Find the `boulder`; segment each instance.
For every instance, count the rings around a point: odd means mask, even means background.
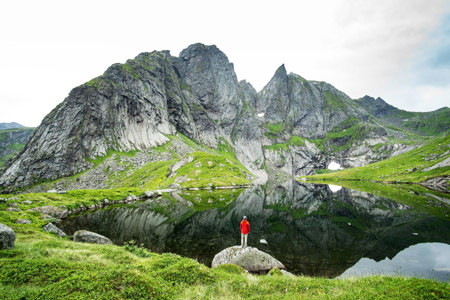
[[[12,207],[8,207],[10,208],[7,208],[7,211],[17,212],[21,212],[21,209]]]
[[[284,265],[279,261],[268,254],[257,249],[258,248],[249,247],[243,248],[239,246],[233,246],[223,250],[217,254],[214,258],[212,264],[212,268],[222,264],[233,264],[237,265],[250,272],[267,272],[275,267],[279,269],[285,269]]]
[[[19,219],[14,223],[19,224],[30,224],[33,223],[29,220],[21,219]]]
[[[53,233],[58,236],[60,237],[64,237],[67,235],[64,232],[53,224],[51,223],[49,223],[43,227],[44,231],[46,232]]]
[[[176,183],[173,183],[169,185],[168,188],[171,189],[181,190],[182,188],[180,184]]]
[[[0,250],[3,249],[12,249],[14,248],[15,234],[13,230],[7,226],[1,223],[0,224]]]
[[[96,233],[84,230],[80,230],[76,232],[75,232],[73,237],[73,241],[76,242],[94,243],[97,244],[113,244],[111,240],[108,238]]]
[[[68,210],[59,208],[52,206],[40,206],[42,207],[38,207],[34,208],[28,210],[31,211],[37,211],[43,214],[44,215],[48,215],[59,219],[66,218],[68,215]]]

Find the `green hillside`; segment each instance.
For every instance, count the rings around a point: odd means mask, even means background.
[[[409,182],[418,183],[437,176],[450,176],[450,167],[448,161],[450,157],[450,135],[434,139],[417,148],[386,160],[381,161],[361,167],[343,170],[338,172],[308,176],[305,178],[317,180],[368,180],[380,182]]]
[[[447,133],[450,129],[450,108],[444,107],[434,111],[428,112],[412,112],[399,109],[387,103],[381,98],[376,99],[370,96],[366,96],[362,98],[353,100],[359,105],[383,123],[387,125],[391,125],[425,136],[429,136]]]

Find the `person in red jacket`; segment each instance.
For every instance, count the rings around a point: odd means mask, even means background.
[[[241,247],[247,247],[247,240],[248,234],[250,231],[250,225],[248,221],[246,216],[244,216],[243,219],[240,224],[241,236]]]

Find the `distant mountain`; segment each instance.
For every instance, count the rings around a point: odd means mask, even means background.
[[[35,128],[27,128],[20,125],[16,123],[0,123],[3,124],[17,124],[11,126],[16,126],[18,125],[23,127],[21,128],[17,128],[2,130],[0,130],[0,170],[3,169],[6,162],[23,148],[28,141],[32,134]]]
[[[26,127],[22,125],[14,122],[10,122],[12,123],[0,123],[0,130],[14,129],[17,128],[22,128]]]
[[[363,98],[355,100],[361,107],[384,123],[405,129],[424,136],[435,135],[448,132],[450,129],[450,108],[446,107],[430,112],[411,112],[399,109],[387,103],[381,98],[375,98],[368,96],[364,96]]]
[[[279,67],[270,81],[259,93],[247,81],[238,82],[233,65],[216,46],[194,44],[183,50],[177,58],[166,51],[155,51],[141,54],[123,64],[113,64],[101,75],[72,90],[66,99],[46,116],[25,147],[0,176],[0,187],[11,190],[66,177],[58,182],[64,189],[130,186],[140,186],[161,188],[175,183],[185,187],[202,187],[206,185],[232,185],[260,179],[284,180],[293,176],[313,174],[319,169],[325,169],[332,160],[345,167],[354,167],[385,159],[415,147],[417,136],[389,125],[373,115],[383,109],[370,110],[364,101],[355,101],[328,83],[320,81],[309,81],[294,73],[287,74],[284,64]]]

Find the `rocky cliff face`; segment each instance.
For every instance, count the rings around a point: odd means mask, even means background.
[[[374,145],[388,142],[390,136],[405,136],[382,126],[346,95],[325,82],[308,81],[295,74],[287,74],[284,65],[280,67],[265,88],[259,94],[247,81],[238,82],[232,63],[217,47],[195,44],[182,51],[178,57],[171,56],[167,50],[141,54],[123,64],[115,64],[108,68],[104,74],[72,90],[67,98],[45,117],[22,152],[0,177],[0,186],[7,189],[22,188],[36,183],[73,175],[93,167],[92,159],[106,155],[109,150],[123,151],[142,150],[161,145],[169,141],[169,137],[180,133],[199,144],[215,149],[225,147],[225,152],[232,152],[245,167],[257,177],[275,177],[309,174],[326,166],[333,159],[346,166],[356,166],[390,156],[394,148],[405,149],[402,145],[372,148]],[[207,147],[200,151],[209,151]]]

